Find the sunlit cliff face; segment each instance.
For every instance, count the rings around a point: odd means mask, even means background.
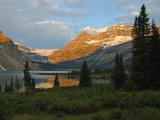
[[[11,41],[11,39],[7,37],[2,33],[0,33],[0,43],[7,43]]]
[[[54,51],[53,52],[51,56],[49,56],[49,61],[53,63],[57,63],[70,60],[74,60],[79,58],[84,57],[96,51],[97,49],[107,47],[105,46],[110,47],[115,46],[131,40],[132,40],[131,34],[131,30],[132,26],[130,25],[116,25],[104,30],[107,30],[96,34],[91,34],[86,31],[81,32],[77,38],[72,41],[65,47],[61,49]]]

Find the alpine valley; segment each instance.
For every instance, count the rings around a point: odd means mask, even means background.
[[[70,42],[63,48],[55,49],[37,49],[26,47],[25,45],[17,44],[19,43],[14,43],[11,39],[0,33],[0,43],[1,45],[0,52],[4,57],[3,56],[0,60],[1,66],[0,64],[1,69],[13,69],[14,71],[14,68],[19,69],[23,68],[23,64],[25,59],[28,58],[32,61],[32,64],[34,64],[34,69],[39,68],[47,70],[58,69],[79,69],[83,61],[86,60],[91,68],[98,68],[107,69],[113,67],[115,53],[122,53],[124,58],[124,62],[128,63],[129,64],[130,63],[131,53],[132,41],[131,32],[132,26],[130,25],[115,25],[108,28],[105,28],[98,31],[89,28],[79,33],[78,37],[74,39]],[[8,62],[3,62],[6,61]]]

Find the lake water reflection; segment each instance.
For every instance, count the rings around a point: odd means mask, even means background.
[[[36,88],[50,88],[54,87],[55,72],[56,73],[60,74],[59,75],[60,86],[64,86],[62,87],[69,86],[77,86],[79,83],[78,79],[74,78],[70,79],[66,73],[64,72],[60,73],[60,72],[53,71],[53,72],[44,71],[42,72],[35,71],[31,72],[32,76],[35,80]],[[23,76],[24,78],[23,72],[15,71],[17,72],[13,71],[15,72],[0,72],[0,85],[3,91],[6,84],[9,85],[12,80],[14,84],[14,88],[17,80],[22,88],[23,86]]]

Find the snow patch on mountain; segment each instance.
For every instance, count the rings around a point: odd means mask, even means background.
[[[97,40],[89,40],[85,42],[86,44],[91,45],[100,45],[104,48],[105,48],[118,45],[128,41],[131,41],[132,39],[132,37],[130,36],[117,36],[114,38],[109,39]]]
[[[53,52],[54,51],[58,49],[35,49],[31,51],[29,51],[37,54],[38,54],[42,56],[50,56]]]
[[[87,44],[91,45],[96,44],[101,42],[98,40],[89,40],[91,41],[86,41]]]
[[[115,44],[117,42],[119,44],[123,42],[126,42],[133,39],[132,38],[131,36],[116,36],[114,42]]]
[[[23,45],[18,43],[14,43],[18,48],[19,50],[25,53],[33,53],[37,54],[41,56],[48,56],[52,54],[52,52],[58,50],[56,49],[39,49],[27,47]]]
[[[0,68],[2,71],[6,71],[8,69],[6,69],[1,65],[0,64]]]

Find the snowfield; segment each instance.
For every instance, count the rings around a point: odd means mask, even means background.
[[[118,45],[128,41],[131,41],[132,39],[132,37],[130,36],[117,36],[115,37],[110,39],[110,38],[102,40],[89,40],[85,42],[86,44],[91,45],[99,45],[105,48]]]
[[[56,49],[36,49],[31,51],[29,51],[37,54],[38,54],[42,56],[50,56],[53,52],[54,51],[58,50]]]

